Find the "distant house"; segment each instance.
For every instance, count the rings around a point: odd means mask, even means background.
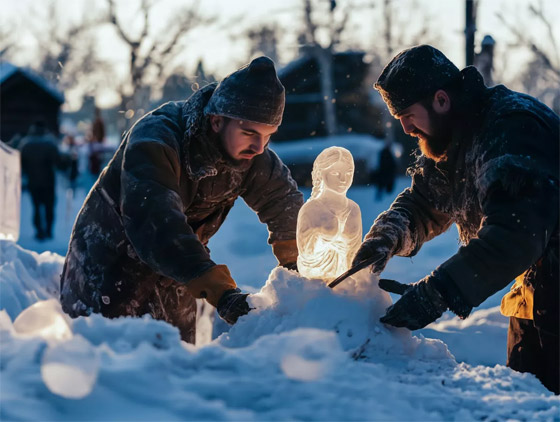
[[[64,101],[64,95],[41,77],[30,70],[18,67],[8,62],[1,62],[0,67],[0,139],[5,142],[9,141],[16,135],[24,136],[32,124],[41,119],[54,135],[59,135],[59,116],[60,108]]]
[[[323,107],[323,98],[321,92],[321,83],[318,63],[313,55],[303,55],[278,71],[279,77],[286,90],[286,105],[282,124],[274,137],[274,141],[286,141],[314,137],[323,137],[327,135]],[[385,130],[382,123],[381,112],[370,100],[370,92],[373,88],[365,82],[369,72],[369,64],[365,62],[363,52],[350,51],[341,53],[335,53],[333,59],[333,81],[337,124],[339,133],[349,133],[369,134],[379,137],[385,137]]]

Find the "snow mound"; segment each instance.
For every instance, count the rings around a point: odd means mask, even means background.
[[[39,254],[22,248],[12,241],[0,239],[0,309],[6,310],[9,316],[13,319],[24,309],[38,301],[59,296],[59,282],[65,257],[49,252]]]
[[[296,272],[277,266],[271,273],[264,287],[250,298],[250,306],[254,308],[248,315],[241,318],[228,333],[221,335],[216,341],[225,347],[246,347],[264,335],[281,333],[302,328],[313,328],[335,333],[342,348],[351,354],[370,361],[381,361],[408,358],[414,355],[445,360],[454,360],[444,344],[440,340],[420,339],[412,336],[410,331],[405,329],[389,329],[379,322],[379,318],[391,303],[389,295],[378,288],[375,278],[371,277],[367,269],[333,289],[329,288],[323,281],[305,279]]]
[[[67,321],[55,300],[38,301],[22,313],[16,324],[6,308],[0,311],[0,350],[2,358],[0,392],[0,420],[271,420],[556,420],[560,411],[560,399],[547,391],[534,376],[515,372],[503,366],[488,367],[457,364],[442,341],[415,337],[405,330],[388,330],[377,322],[382,298],[367,293],[374,285],[360,284],[357,292],[328,289],[323,282],[302,279],[295,273],[279,268],[272,272],[266,284],[252,300],[253,310],[226,333],[206,346],[198,347],[181,342],[178,330],[170,325],[147,317],[108,319],[98,315]],[[48,292],[26,279],[31,276],[19,259],[36,259],[26,267],[42,267],[43,255],[26,254],[16,248],[11,262],[0,261],[3,276],[5,267],[18,267],[22,278],[18,288],[16,271],[11,286],[17,296],[27,297],[27,286],[42,294]],[[48,328],[62,322],[68,325],[69,335],[54,335],[59,331]],[[29,313],[46,317],[43,327]],[[51,271],[47,271],[43,282],[51,281]]]
[[[506,365],[506,348],[509,319],[501,314],[499,305],[486,309],[481,309],[474,312],[465,320],[455,317],[439,321],[431,324],[426,328],[420,331],[422,335],[432,338],[437,338],[449,345],[453,345],[452,351],[457,361],[473,364],[492,366],[496,364]],[[484,347],[478,347],[474,345],[484,345]]]

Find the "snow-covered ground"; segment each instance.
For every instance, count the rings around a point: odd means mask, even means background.
[[[504,366],[507,320],[496,310],[502,294],[491,297],[465,322],[447,315],[440,321],[413,335],[405,329],[390,329],[377,322],[382,307],[375,285],[364,284],[356,291],[343,284],[332,290],[321,283],[305,280],[285,269],[274,269],[276,262],[266,241],[268,231],[240,199],[218,234],[209,242],[214,261],[228,265],[241,288],[256,293],[251,302],[257,308],[212,342],[195,346],[180,342],[178,331],[170,325],[147,318],[109,320],[96,315],[71,321],[61,313],[56,300],[60,273],[73,219],[87,191],[78,191],[75,199],[67,201],[60,185],[55,240],[39,244],[33,237],[29,196],[23,195],[20,245],[0,240],[0,354],[0,420],[393,420],[560,420],[560,399],[545,389],[533,375],[515,373]],[[454,253],[458,246],[455,228],[425,245],[414,259],[393,258],[382,276],[406,282],[417,281]],[[377,214],[389,206],[392,196],[375,203],[371,188],[355,187],[347,195],[361,206],[365,234]],[[409,184],[408,178],[401,178],[394,194]]]

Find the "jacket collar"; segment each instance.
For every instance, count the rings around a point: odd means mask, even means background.
[[[185,127],[183,138],[182,152],[183,156],[182,161],[189,178],[198,181],[206,177],[215,176],[218,172],[217,167],[217,163],[222,159],[222,155],[217,145],[208,136],[208,120],[204,113],[204,108],[212,94],[217,84],[216,83],[207,85],[195,93],[184,102],[182,109],[182,116]]]

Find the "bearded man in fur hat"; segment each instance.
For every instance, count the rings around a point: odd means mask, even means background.
[[[403,296],[380,319],[384,323],[413,330],[419,329],[436,320],[448,309],[465,319],[472,309],[516,279],[514,286],[502,301],[502,313],[510,318],[507,365],[517,371],[534,373],[549,390],[559,393],[559,120],[554,112],[533,97],[509,90],[502,85],[487,89],[480,74],[473,66],[460,70],[440,51],[428,45],[420,45],[401,52],[386,66],[375,84],[393,116],[399,119],[405,133],[417,137],[421,153],[409,171],[413,183],[397,197],[389,209],[378,216],[352,264],[373,262],[373,271],[380,273],[393,255],[414,256],[423,244],[447,230],[453,223],[457,224],[462,245],[458,252],[419,282],[407,286],[391,280],[380,280],[380,287]]]
[[[206,244],[220,227],[237,198],[241,196],[269,229],[269,242],[280,265],[293,269],[297,260],[296,233],[297,214],[304,200],[287,168],[267,144],[281,123],[285,100],[285,91],[277,76],[273,63],[268,57],[259,57],[216,84],[206,85],[187,100],[167,103],[143,116],[125,136],[120,147],[91,190],[74,224],[61,280],[61,301],[64,311],[73,317],[99,313],[109,317],[150,315],[178,327],[183,340],[194,344],[196,320],[196,298],[203,298],[217,309],[220,316],[230,324],[249,311],[247,297],[236,285],[226,265],[214,263]]]

